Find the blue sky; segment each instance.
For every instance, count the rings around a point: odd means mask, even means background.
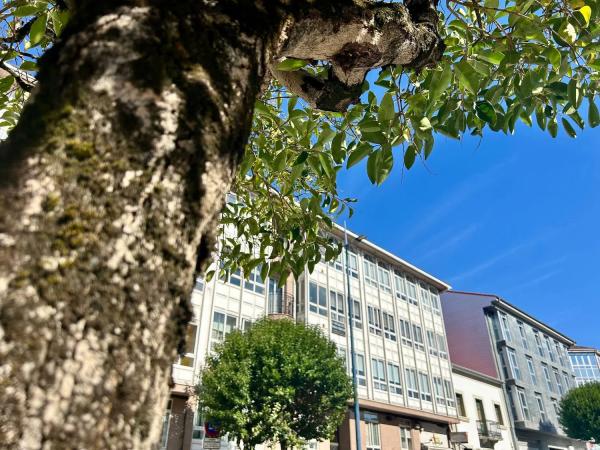
[[[349,228],[452,285],[456,289],[497,294],[584,345],[600,346],[600,181],[600,128],[584,130],[576,139],[569,139],[561,129],[556,140],[538,129],[519,124],[514,136],[489,132],[482,140],[469,137],[460,142],[438,136],[434,150],[425,165],[419,162],[409,171],[401,170],[401,157],[396,158],[394,171],[382,186],[373,187],[368,180],[364,162],[341,174],[340,187],[342,194],[359,198],[355,214],[348,222]]]

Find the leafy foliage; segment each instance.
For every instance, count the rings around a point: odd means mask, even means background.
[[[570,437],[578,439],[587,440],[600,437],[600,382],[588,383],[571,390],[562,399],[560,405],[560,422],[565,431]]]
[[[230,333],[217,349],[216,354],[208,358],[207,365],[202,374],[202,382],[198,389],[201,404],[208,420],[219,424],[222,431],[228,433],[230,438],[251,447],[263,442],[282,442],[290,446],[312,439],[324,439],[330,437],[342,420],[347,408],[347,400],[352,394],[350,382],[341,359],[337,355],[335,345],[329,341],[316,329],[284,319],[275,320],[266,318],[257,322],[246,332],[237,331]]]
[[[393,170],[407,170],[430,157],[439,135],[459,140],[466,134],[481,137],[490,132],[515,133],[520,122],[526,126],[537,127],[552,137],[562,133],[574,138],[587,126],[596,127],[600,122],[600,115],[596,101],[600,80],[600,0],[447,0],[440,8],[439,29],[446,45],[443,59],[437,66],[417,71],[404,67],[386,67],[369,75],[363,86],[361,101],[342,114],[315,110],[274,82],[256,105],[252,131],[233,191],[239,200],[223,209],[223,223],[237,226],[239,236],[235,240],[223,235],[221,252],[227,268],[242,268],[245,274],[264,261],[263,276],[297,274],[307,266],[310,270],[319,260],[335,258],[341,246],[324,234],[341,215],[352,215],[355,199],[339,194],[336,175],[345,168],[366,167],[367,176],[373,184],[382,184]],[[35,73],[35,58],[61,33],[68,16],[62,1],[21,0],[5,2],[1,14],[5,24],[0,42],[4,61],[19,69],[0,79],[1,126],[13,126],[26,94],[18,73]],[[277,66],[278,70],[291,71],[303,68],[318,75],[327,73],[327,63],[287,59]]]

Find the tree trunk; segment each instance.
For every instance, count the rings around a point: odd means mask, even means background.
[[[0,448],[147,448],[158,440],[159,422],[168,392],[168,377],[190,315],[188,303],[196,264],[206,264],[217,226],[217,218],[249,132],[253,107],[265,70],[267,34],[257,35],[245,24],[214,9],[209,16],[202,1],[177,1],[167,8],[162,1],[140,6],[95,1],[80,5],[63,40],[42,59],[39,90],[24,112],[21,122],[1,149],[0,286]]]
[[[271,60],[292,17],[308,17],[309,1],[103,0],[76,0],[72,19],[59,42],[41,59],[38,88],[8,140],[0,148],[0,369],[0,448],[13,449],[61,448],[112,449],[150,448],[158,439],[160,419],[168,393],[169,372],[190,316],[189,299],[195,270],[209,263],[220,209],[249,135],[253,106]],[[334,6],[343,1],[315,2],[330,17],[344,17]],[[417,48],[419,56],[430,43]],[[345,47],[346,66],[351,52]]]

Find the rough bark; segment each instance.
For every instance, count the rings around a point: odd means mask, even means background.
[[[189,317],[188,299],[195,269],[207,264],[217,228],[218,215],[249,134],[253,104],[266,75],[268,63],[293,41],[294,25],[306,20],[327,20],[365,7],[351,2],[265,1],[176,1],[108,0],[75,2],[73,18],[61,41],[42,59],[38,86],[18,125],[0,151],[0,449],[75,448],[81,449],[150,448],[157,441],[161,415],[168,392],[168,376]]]

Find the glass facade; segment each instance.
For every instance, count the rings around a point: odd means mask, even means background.
[[[590,382],[600,382],[600,356],[597,351],[581,352],[583,351],[571,351],[569,354],[570,361],[575,375],[575,379],[577,386]]]

